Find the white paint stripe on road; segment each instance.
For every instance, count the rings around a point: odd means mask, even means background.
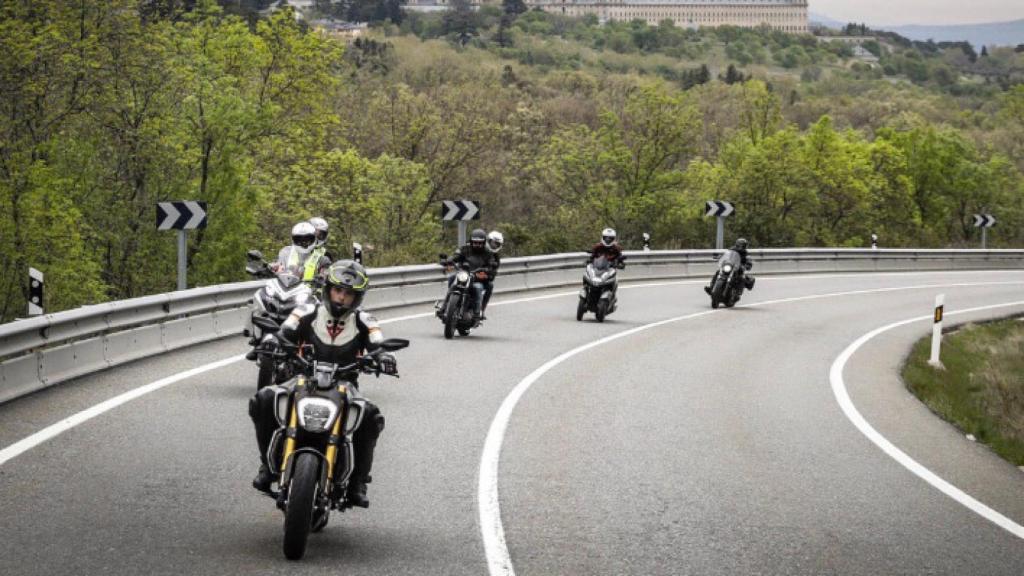
[[[116,396],[53,424],[7,447],[0,451],[0,465],[42,443],[84,422],[137,398],[180,381],[205,372],[223,367],[244,359],[244,355],[239,355],[208,364],[168,377],[156,381]]]
[[[1024,527],[989,507],[943,479],[898,448],[871,426],[856,408],[849,396],[843,377],[843,371],[846,364],[856,351],[873,338],[885,332],[911,323],[927,321],[931,323],[934,319],[932,313],[893,323],[876,329],[860,337],[846,348],[834,361],[830,370],[830,379],[832,390],[843,412],[859,431],[889,456],[913,473],[937,489],[969,509],[1019,538],[1024,539]],[[945,313],[946,317],[988,310],[1024,306],[1024,300],[1007,303],[977,307]]]
[[[539,378],[564,361],[578,354],[596,347],[637,333],[668,324],[705,316],[722,310],[708,310],[667,319],[644,325],[611,335],[570,350],[547,362],[532,372],[517,384],[502,402],[489,428],[481,457],[478,481],[478,498],[479,520],[490,576],[511,576],[515,574],[507,544],[501,519],[498,479],[500,454],[505,434],[513,412],[520,399]],[[818,299],[889,292],[958,287],[975,287],[1024,284],[1022,281],[1005,281],[922,285],[869,289],[810,295],[752,303],[741,307],[765,306]]]
[[[5,448],[0,451],[0,466],[12,459],[52,438],[108,411],[140,397],[185,379],[226,366],[244,359],[244,355],[239,355],[210,363],[148,384],[121,394],[57,422]],[[579,291],[574,291],[496,302],[492,306],[515,304],[543,300],[571,295],[576,295]],[[433,311],[383,320],[379,323],[386,324],[434,316]],[[634,288],[645,287],[648,285],[635,285]]]

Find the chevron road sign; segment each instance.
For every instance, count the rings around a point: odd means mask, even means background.
[[[172,202],[159,202],[156,207],[157,221],[157,230],[176,230],[178,234],[178,290],[185,290],[187,286],[186,274],[187,262],[187,230],[207,227],[207,203],[194,201],[174,201]]]
[[[705,217],[711,216],[715,216],[717,221],[716,234],[716,249],[722,249],[724,244],[724,219],[735,212],[734,206],[730,202],[715,200],[713,201],[706,201],[705,206]]]
[[[177,201],[173,202],[157,202],[157,230],[186,230],[207,227],[207,203],[192,201]]]
[[[472,220],[480,219],[480,204],[478,201],[466,200],[443,200],[441,213],[442,221],[458,221],[458,244],[461,246],[466,243],[466,237],[467,221]]]
[[[705,217],[711,216],[722,217],[727,217],[731,215],[735,212],[734,206],[730,202],[722,201],[706,201],[706,208]]]
[[[480,218],[480,202],[469,200],[442,200],[442,220],[447,221],[455,221],[474,220]]]
[[[994,226],[996,222],[995,217],[990,214],[973,214],[974,222],[974,227],[978,227],[989,228]]]
[[[982,249],[987,248],[987,229],[993,227],[996,223],[995,217],[990,214],[973,214],[974,222],[974,227],[980,227],[982,231]]]

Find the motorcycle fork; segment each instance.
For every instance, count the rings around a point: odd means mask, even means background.
[[[328,485],[332,484],[334,476],[335,464],[337,459],[338,447],[343,427],[343,420],[347,419],[348,411],[348,403],[344,401],[339,409],[344,411],[336,418],[331,431],[325,456],[328,468],[327,471]],[[347,387],[341,384],[338,389],[344,399],[347,397]]]
[[[289,461],[295,449],[297,430],[297,406],[298,402],[294,401],[295,393],[293,393],[288,424],[285,432],[286,438],[281,460],[281,484],[287,483],[286,474]],[[305,383],[305,379],[300,377],[297,381],[296,386],[296,393]]]

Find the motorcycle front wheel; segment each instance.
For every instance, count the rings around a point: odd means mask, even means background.
[[[717,309],[722,301],[723,297],[724,287],[724,282],[719,280],[715,282],[714,286],[711,292],[711,303],[713,309]]]
[[[587,304],[586,299],[580,298],[578,302],[576,313],[576,321],[582,321],[583,317],[587,311]]]
[[[316,456],[309,453],[299,453],[296,457],[293,477],[289,483],[288,499],[285,517],[284,554],[288,560],[298,560],[303,557],[311,529],[315,503],[319,480],[319,462]]]
[[[457,299],[449,298],[449,302],[444,317],[444,335],[445,339],[452,339],[454,336],[458,313],[458,304]]]
[[[598,302],[596,309],[596,318],[599,323],[603,323],[607,314],[609,305],[609,301],[607,299],[603,299]]]

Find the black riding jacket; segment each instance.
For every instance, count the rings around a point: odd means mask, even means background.
[[[489,251],[485,248],[475,249],[470,245],[466,244],[459,249],[457,253],[453,256],[452,261],[457,264],[464,264],[470,271],[480,269],[486,272],[488,282],[493,281],[496,275],[500,262],[495,254]]]

